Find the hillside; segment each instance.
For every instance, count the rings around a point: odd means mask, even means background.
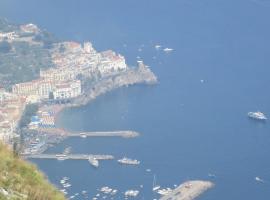
[[[6,20],[0,18],[0,86],[8,88],[13,84],[21,82],[26,82],[38,78],[40,69],[44,69],[49,68],[54,66],[51,60],[51,54],[50,50],[55,42],[57,41],[55,37],[46,31],[40,29],[36,26],[32,24],[20,25],[13,24]]]
[[[51,185],[49,183],[46,179],[43,174],[39,172],[35,166],[13,155],[11,151],[7,149],[7,147],[0,143],[0,200],[4,200],[8,199],[13,200],[23,200],[21,199],[30,200],[65,200],[64,196]]]

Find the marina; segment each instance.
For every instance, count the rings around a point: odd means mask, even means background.
[[[31,139],[34,141],[27,143],[21,153],[21,155],[30,155],[39,154],[39,155],[46,151],[49,147],[59,143],[65,139],[75,137],[85,138],[92,137],[114,137],[127,138],[125,139],[131,138],[135,138],[141,135],[139,134],[141,133],[134,131],[129,130],[111,131],[107,131],[85,132],[69,132],[62,129],[56,128],[52,128],[54,129],[47,129],[40,132],[36,139]],[[62,154],[69,154],[71,150],[71,148],[69,147],[65,149],[64,150]]]

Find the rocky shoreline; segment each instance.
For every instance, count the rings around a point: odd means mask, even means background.
[[[73,104],[71,105],[74,106],[80,106],[88,104],[91,101],[95,99],[99,96],[115,89],[125,86],[129,86],[137,84],[146,83],[144,84],[152,85],[157,83],[157,78],[153,72],[146,66],[144,64],[140,64],[138,68],[134,69],[129,69],[114,76],[107,78],[103,79],[99,81],[86,91],[85,90],[83,95],[75,99]]]
[[[158,83],[157,77],[155,75],[150,69],[150,68],[139,62],[139,66],[135,68],[129,68],[124,71],[111,76],[105,77],[93,83],[88,87],[83,88],[83,94],[73,99],[68,103],[52,103],[44,102],[39,105],[39,113],[50,113],[51,117],[54,122],[54,127],[39,127],[36,131],[40,134],[36,136],[39,137],[42,135],[45,136],[44,145],[43,145],[37,149],[36,153],[41,153],[47,150],[48,147],[62,141],[67,137],[71,136],[72,134],[76,134],[69,131],[65,130],[65,127],[58,127],[56,123],[58,119],[60,114],[64,109],[78,107],[86,105],[94,100],[99,96],[119,88],[139,84],[153,85]],[[28,154],[29,145],[25,144],[21,151],[21,154]]]
[[[121,87],[130,86],[137,84],[141,84],[152,85],[157,84],[158,81],[156,76],[148,67],[141,63],[138,68],[133,68],[135,69],[130,68],[124,72],[119,73],[116,75],[108,77],[98,81],[90,87],[84,90],[82,95],[72,100],[72,103],[60,104],[46,105],[48,104],[41,104],[40,110],[54,111],[54,118],[56,122],[60,113],[65,109],[74,107],[78,107],[86,105],[97,98],[97,97],[106,93],[112,91]],[[42,128],[41,132],[57,135],[64,136],[70,134],[63,128],[55,127],[57,128],[51,128],[47,130]]]
[[[126,86],[131,86],[136,84],[140,84],[153,85],[158,83],[158,80],[156,76],[148,67],[143,64],[140,64],[138,68],[132,69],[130,68],[124,72],[122,72],[116,75],[100,80],[84,91],[82,95],[76,98],[72,101],[72,103],[57,105],[58,106],[52,105],[55,112],[55,118],[57,119],[59,114],[62,110],[67,108],[84,106],[94,100],[99,96],[116,89]],[[48,108],[50,107],[49,105]]]

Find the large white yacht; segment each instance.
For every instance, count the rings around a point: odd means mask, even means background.
[[[252,118],[253,119],[262,120],[266,120],[267,118],[262,112],[258,111],[256,112],[248,112],[248,117]]]

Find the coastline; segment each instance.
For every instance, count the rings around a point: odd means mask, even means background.
[[[109,76],[98,81],[91,85],[91,87],[85,88],[81,95],[71,100],[72,103],[60,104],[51,104],[41,103],[39,107],[39,112],[44,113],[50,113],[53,121],[54,127],[42,127],[37,129],[37,132],[41,134],[46,135],[46,140],[43,146],[40,147],[34,154],[39,154],[45,152],[49,146],[62,142],[65,138],[74,136],[75,135],[82,137],[85,135],[80,135],[80,133],[72,132],[65,130],[65,127],[58,127],[56,123],[62,111],[68,108],[72,108],[77,107],[84,106],[91,102],[101,95],[106,94],[106,93],[125,86],[128,87],[137,84],[141,84],[152,85],[157,84],[158,80],[154,73],[146,66],[141,62],[137,68],[129,68],[125,71],[119,73],[113,76]],[[88,133],[87,137],[100,137],[98,136],[107,137],[115,136],[113,137],[133,138],[141,135],[135,131],[121,131],[117,130],[119,134],[111,134],[112,131],[99,135],[99,132],[94,133]],[[22,154],[28,154],[23,149]]]
[[[41,105],[40,109],[44,109],[53,111],[55,121],[57,121],[61,112],[65,109],[70,108],[84,106],[90,103],[98,97],[109,92],[125,86],[128,87],[137,84],[141,84],[152,85],[157,84],[158,81],[156,75],[146,66],[142,64],[139,68],[133,69],[129,69],[126,71],[111,77],[106,78],[97,82],[83,92],[83,94],[73,100],[73,103],[63,104],[45,105]],[[58,128],[60,127],[55,127]]]

